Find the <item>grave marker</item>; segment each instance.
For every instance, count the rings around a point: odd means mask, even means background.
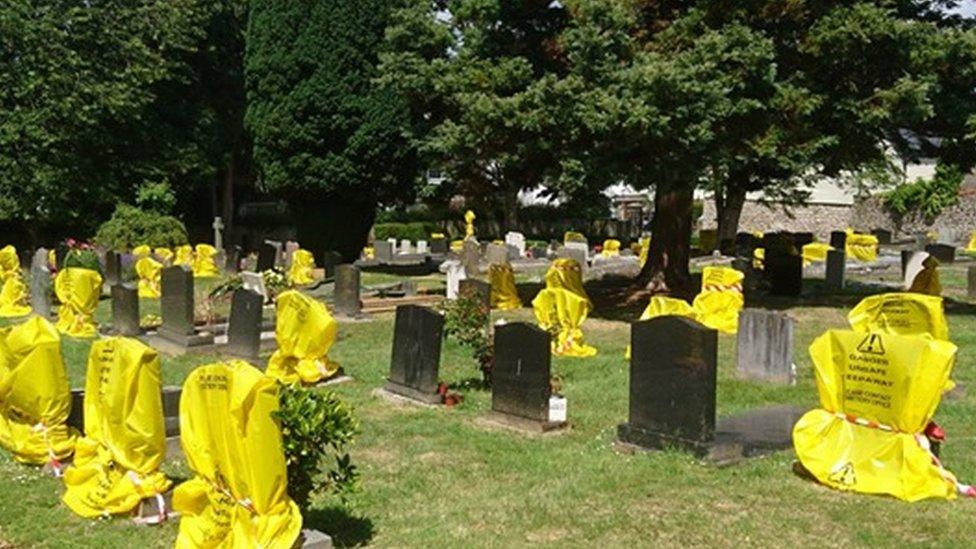
[[[340,253],[334,250],[327,250],[323,252],[322,257],[321,264],[324,270],[326,278],[332,278],[336,276],[336,268],[343,263],[342,256]]]
[[[118,284],[111,287],[112,327],[115,333],[122,336],[133,337],[141,335],[139,300],[137,287],[130,285]]]
[[[832,290],[838,290],[843,289],[845,282],[846,255],[844,251],[834,250],[828,250],[827,254],[825,274],[825,288]]]
[[[461,263],[464,267],[466,275],[469,278],[478,276],[480,268],[479,264],[481,255],[480,247],[476,241],[472,240],[464,240],[461,258]]]
[[[105,254],[105,282],[110,288],[122,283],[122,278],[121,273],[122,269],[121,262],[121,255],[117,252],[110,250]]]
[[[878,228],[880,229],[875,229],[871,232],[878,240],[879,245],[890,245],[892,240],[892,232],[888,230]]]
[[[790,384],[796,383],[793,363],[794,333],[794,320],[784,313],[759,309],[745,309],[740,312],[737,339],[737,363],[739,373],[747,377],[775,383]]]
[[[445,238],[433,238],[430,242],[430,250],[432,254],[437,255],[447,254],[449,250],[449,241]]]
[[[830,246],[837,250],[846,250],[846,240],[847,236],[846,232],[842,231],[833,231],[830,235]]]
[[[500,265],[508,263],[508,250],[505,245],[492,243],[488,247],[485,255],[486,257],[486,262],[490,265]]]
[[[254,360],[259,358],[260,352],[264,296],[252,291],[241,288],[233,293],[230,314],[227,330],[227,353],[231,355],[246,359]]]
[[[256,270],[261,273],[265,271],[273,269],[276,265],[277,261],[278,248],[267,242],[265,242],[260,246],[258,256]]]
[[[395,323],[390,375],[385,390],[392,393],[428,404],[438,404],[442,400],[437,391],[439,382],[439,367],[444,320],[443,316],[430,309],[414,305],[402,305],[397,308]]]
[[[350,317],[355,317],[359,315],[361,310],[360,283],[360,269],[354,265],[348,264],[343,264],[336,267],[335,276],[335,305],[337,313]]]
[[[374,242],[374,257],[377,261],[386,262],[393,260],[393,246],[388,241],[378,240]]]
[[[954,263],[956,250],[954,246],[946,244],[930,244],[925,247],[925,251],[935,258],[942,264],[949,264]]]
[[[209,332],[197,332],[194,320],[194,279],[192,271],[179,266],[174,266],[162,269],[161,280],[161,294],[160,303],[162,323],[158,331],[158,336],[167,341],[175,343],[182,347],[189,347],[213,344],[213,334]]]
[[[770,293],[777,296],[798,297],[802,291],[802,282],[803,268],[801,256],[780,248],[773,247],[765,249],[764,272],[770,284]]]
[[[31,306],[34,313],[44,318],[50,318],[51,314],[51,284],[50,271],[48,265],[48,250],[41,248],[35,252],[30,271],[31,275],[30,294]]]
[[[492,408],[491,419],[515,427],[538,432],[547,431],[565,426],[565,421],[550,421],[551,381],[551,334],[533,325],[520,322],[515,322],[496,326],[494,339],[495,359],[492,371]]]

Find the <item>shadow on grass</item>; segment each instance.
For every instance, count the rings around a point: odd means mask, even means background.
[[[351,515],[344,507],[335,506],[322,509],[314,509],[308,512],[304,522],[306,528],[318,530],[331,536],[335,547],[358,547],[368,545],[374,534],[374,525],[369,518]]]

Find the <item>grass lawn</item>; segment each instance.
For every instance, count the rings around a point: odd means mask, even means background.
[[[563,380],[572,429],[559,436],[531,436],[485,427],[479,421],[490,408],[490,394],[470,382],[479,375],[467,352],[448,340],[442,358],[442,378],[464,395],[464,402],[454,409],[428,409],[392,404],[371,394],[383,383],[388,370],[393,316],[387,313],[367,322],[344,324],[332,354],[356,380],[334,388],[355,409],[362,431],[351,452],[362,473],[362,489],[344,503],[334,499],[320,500],[305,522],[332,535],[338,546],[480,546],[509,547],[542,544],[566,546],[784,546],[971,545],[975,501],[904,503],[891,499],[834,492],[794,475],[792,451],[723,468],[706,465],[679,451],[620,456],[612,448],[616,428],[627,416],[627,364],[622,357],[629,338],[629,325],[616,319],[592,318],[584,325],[588,341],[600,350],[592,359],[554,359],[554,370]],[[86,521],[75,517],[59,501],[61,483],[33,469],[16,465],[0,451],[0,539],[15,546],[78,547],[171,547],[176,535],[176,523],[148,529],[123,520]],[[796,387],[776,387],[735,379],[734,336],[720,337],[719,416],[773,403],[798,403],[812,408],[817,401],[807,346],[824,329],[845,326],[845,313],[858,296],[849,294],[827,304],[809,300],[788,309],[798,321],[796,359],[799,377]],[[976,481],[976,396],[944,402],[935,419],[947,429],[949,441],[943,448],[944,462],[964,481]],[[948,306],[953,341],[960,347],[954,379],[976,389],[976,319],[967,303]],[[82,382],[88,343],[65,340],[64,351],[74,385]],[[164,358],[165,382],[177,383],[190,369],[214,357]],[[166,470],[181,478],[189,474],[181,463],[169,463]],[[530,309],[495,315],[529,321]],[[960,278],[954,271],[943,276],[943,285],[957,284]],[[947,294],[962,299],[954,287]]]

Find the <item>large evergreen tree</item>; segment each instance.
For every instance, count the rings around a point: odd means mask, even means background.
[[[253,135],[255,161],[261,188],[288,200],[303,244],[318,249],[328,245],[352,260],[364,244],[379,203],[405,199],[415,181],[417,166],[406,136],[408,117],[404,103],[387,87],[376,84],[378,56],[392,11],[398,7],[396,0],[362,0],[354,2],[331,0],[294,0],[290,1],[254,0],[251,4],[245,61],[247,92],[246,125]]]

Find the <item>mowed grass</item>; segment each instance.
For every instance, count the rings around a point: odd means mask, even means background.
[[[344,323],[332,354],[355,379],[333,389],[354,408],[362,430],[350,452],[362,475],[361,489],[343,502],[331,497],[317,502],[306,523],[331,534],[339,546],[423,547],[434,546],[514,547],[530,545],[577,546],[873,546],[882,545],[971,546],[975,501],[903,503],[892,499],[834,492],[794,475],[792,451],[723,468],[708,465],[678,451],[623,456],[613,450],[616,428],[627,416],[628,366],[623,357],[629,338],[628,323],[592,318],[584,326],[588,341],[599,349],[599,355],[589,359],[556,358],[553,365],[569,400],[570,430],[560,435],[531,436],[488,426],[482,421],[490,407],[490,393],[471,382],[480,377],[467,351],[448,340],[443,347],[441,378],[464,396],[464,403],[452,409],[431,409],[395,404],[373,395],[383,385],[389,368],[393,314],[385,314],[366,322]],[[123,519],[88,521],[75,517],[59,502],[61,483],[31,468],[15,465],[4,453],[0,459],[0,540],[24,547],[171,547],[177,531],[175,521],[158,528],[138,527]],[[818,402],[807,347],[824,329],[845,327],[846,307],[810,304],[785,309],[797,319],[796,356],[799,380],[795,387],[780,387],[740,380],[735,377],[735,337],[721,335],[718,409],[720,417],[767,404],[792,403],[813,407]],[[944,463],[963,480],[976,480],[976,396],[943,402],[936,419],[946,428],[950,440],[943,448]],[[976,387],[976,320],[965,306],[948,307],[952,338],[960,348],[954,377],[971,388]],[[214,356],[163,357],[166,382],[176,382],[195,366],[215,360]],[[88,344],[65,339],[63,345],[73,384],[81,384]],[[530,309],[495,314],[496,318],[531,321]],[[183,464],[169,463],[166,470],[186,476]]]

